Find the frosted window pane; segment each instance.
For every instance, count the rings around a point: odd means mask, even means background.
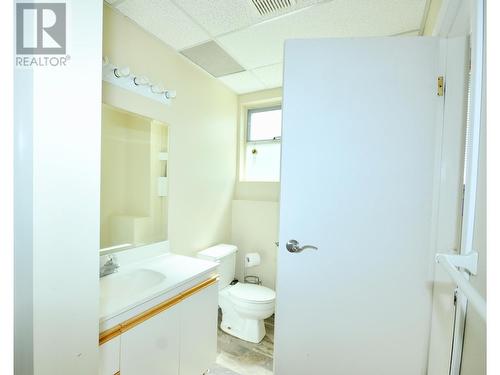
[[[249,124],[249,141],[268,140],[276,138],[281,136],[281,109],[276,109],[274,110],[265,111],[259,112],[249,112],[250,119]]]
[[[245,171],[245,180],[250,181],[280,181],[280,152],[281,144],[277,142],[270,143],[247,144],[246,150]]]

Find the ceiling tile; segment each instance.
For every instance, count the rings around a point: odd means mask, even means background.
[[[182,54],[215,77],[218,77],[243,71],[245,70],[214,41],[210,41],[181,51],[179,52]]]
[[[238,73],[225,76],[219,78],[222,82],[236,93],[241,94],[262,90],[266,88],[264,84],[254,75],[250,72],[246,71]]]
[[[263,82],[268,89],[273,88],[280,87],[282,86],[283,70],[283,64],[277,64],[269,66],[253,69],[252,73]]]
[[[194,22],[169,0],[128,0],[115,6],[120,12],[133,20],[143,28],[174,48],[178,50],[209,40],[210,38],[206,32]]]
[[[217,38],[220,45],[241,64],[246,68],[250,69],[282,62],[283,56],[283,47],[285,39],[304,38],[337,37],[357,37],[384,36],[411,30],[419,28],[424,13],[426,0],[336,0],[299,11]]]
[[[260,22],[271,19],[296,10],[330,0],[300,0],[292,1],[292,6],[283,10],[275,12],[264,16],[260,15],[252,0],[212,0],[208,1],[192,0],[172,0],[180,7],[181,7],[213,36],[217,36],[222,34],[241,29]]]

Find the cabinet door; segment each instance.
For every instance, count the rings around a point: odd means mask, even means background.
[[[114,375],[119,372],[120,352],[120,336],[118,336],[105,343],[99,347],[99,375]]]
[[[167,310],[147,320],[121,335],[121,344],[120,375],[178,375],[179,369],[179,311],[180,305],[175,305]]]
[[[218,285],[217,283],[198,292],[181,303],[181,328],[180,351],[180,375],[200,375],[206,372],[209,367],[215,362],[217,350],[217,325],[218,303]]]

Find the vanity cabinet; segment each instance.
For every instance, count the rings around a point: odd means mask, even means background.
[[[103,344],[99,348],[99,375],[114,375],[119,373],[120,367],[120,338],[119,336],[110,340]]]
[[[215,362],[217,346],[218,287],[217,278],[206,281],[172,298],[149,310],[135,318],[129,319],[118,326],[102,333],[100,338],[104,340],[100,347],[100,362],[99,375],[145,375],[201,375],[206,373],[208,368]],[[112,339],[105,339],[113,335]]]
[[[156,375],[179,374],[179,367],[180,311],[184,302],[168,309],[152,317],[121,335],[120,375],[137,375],[141,374]]]
[[[179,375],[199,375],[204,374],[209,367],[215,362],[217,351],[217,331],[218,309],[218,285],[214,284],[188,298],[181,304],[180,339],[180,358],[179,362],[180,366]]]

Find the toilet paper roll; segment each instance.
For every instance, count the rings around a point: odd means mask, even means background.
[[[245,267],[251,267],[259,265],[261,261],[260,254],[258,253],[247,253],[245,256]]]

